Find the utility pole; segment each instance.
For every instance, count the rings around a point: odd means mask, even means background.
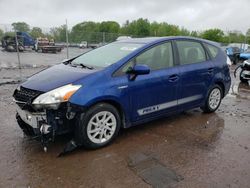
[[[67,59],[69,59],[69,54],[68,45],[69,47],[68,40],[68,31],[67,18],[66,21],[66,40],[67,54]]]
[[[247,50],[249,46],[248,41],[248,39],[247,41],[248,37],[250,37],[249,33],[248,32],[247,30],[244,38],[244,51],[246,49]]]
[[[16,30],[15,35],[16,48],[18,61],[19,75],[19,80],[22,80],[21,65],[20,59],[19,48],[19,44],[17,36],[17,32]]]
[[[103,45],[105,42],[105,32],[103,32]]]
[[[247,38],[247,33],[244,38],[244,45],[243,49],[245,52]]]
[[[21,68],[20,58],[19,49],[19,44],[17,36],[17,32],[15,32],[15,38],[16,44],[16,48],[18,60],[18,66],[20,70]]]

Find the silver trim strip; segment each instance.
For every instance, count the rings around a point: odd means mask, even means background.
[[[182,104],[193,101],[197,100],[203,97],[201,96],[203,95],[195,95],[193,96],[192,96],[184,98],[178,100],[178,104]]]
[[[162,110],[168,108],[172,107],[177,105],[177,100],[169,102],[156,105],[148,107],[141,109],[140,109],[137,111],[140,116],[143,115],[151,113]]]
[[[183,98],[178,100],[174,100],[166,103],[163,103],[151,106],[137,110],[137,112],[140,116],[148,114],[165,109],[173,107],[178,105],[183,104],[200,99],[202,98],[202,95],[194,95],[194,96]]]
[[[124,89],[128,87],[128,85],[123,85],[125,86],[119,86],[118,89]]]

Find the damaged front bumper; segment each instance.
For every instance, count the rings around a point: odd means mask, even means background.
[[[68,133],[74,133],[75,123],[79,112],[84,112],[86,108],[69,102],[63,102],[58,104],[58,108],[54,109],[49,108],[45,106],[38,109],[33,105],[33,100],[39,96],[44,93],[42,92],[26,88],[21,86],[16,89],[13,95],[14,101],[17,105],[16,110],[17,111],[16,118],[19,125],[22,130],[23,130],[24,134],[32,138],[36,138],[36,140],[40,140],[44,148],[50,141],[54,141],[57,135],[60,135]]]
[[[16,118],[19,125],[22,130],[23,130],[24,134],[30,137],[41,141],[43,148],[47,148],[48,143],[55,140],[56,136],[64,134],[69,134],[74,132],[76,117],[79,111],[83,112],[83,108],[76,105],[71,104],[68,102],[61,105],[59,109],[55,110],[50,110],[48,109],[40,111],[36,111],[32,112],[21,108],[17,105],[17,113]]]
[[[17,105],[16,109],[17,113],[17,116],[16,116],[18,123],[20,127],[24,132],[26,135],[31,136],[35,136],[40,134],[41,133],[40,128],[43,124],[46,124],[47,120],[46,112],[32,112],[34,113],[24,110],[23,110]]]

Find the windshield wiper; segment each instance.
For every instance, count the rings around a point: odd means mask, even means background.
[[[94,69],[94,67],[86,65],[82,63],[78,64],[80,65],[84,68],[90,69],[90,70]]]
[[[74,63],[70,62],[69,64],[74,67],[81,66],[82,68],[86,68],[91,70],[95,68],[94,67],[86,65],[82,63],[78,64],[79,63]]]

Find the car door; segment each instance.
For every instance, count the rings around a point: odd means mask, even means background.
[[[128,85],[130,102],[131,112],[132,121],[137,121],[145,118],[149,118],[160,115],[164,113],[168,113],[177,110],[177,96],[176,96],[179,83],[179,75],[178,68],[174,67],[174,62],[172,46],[171,42],[165,42],[167,43],[160,44],[149,49],[144,52],[131,60],[128,65],[140,64],[149,66],[150,70],[150,73],[146,75],[138,75],[134,81],[130,81]]]
[[[212,81],[213,76],[214,72],[213,63],[209,59],[207,54],[201,42],[190,40],[176,40],[175,43],[177,48],[179,60],[180,82],[180,91],[178,94],[178,104],[180,110],[186,110],[195,107],[200,106],[206,97],[207,92]]]

